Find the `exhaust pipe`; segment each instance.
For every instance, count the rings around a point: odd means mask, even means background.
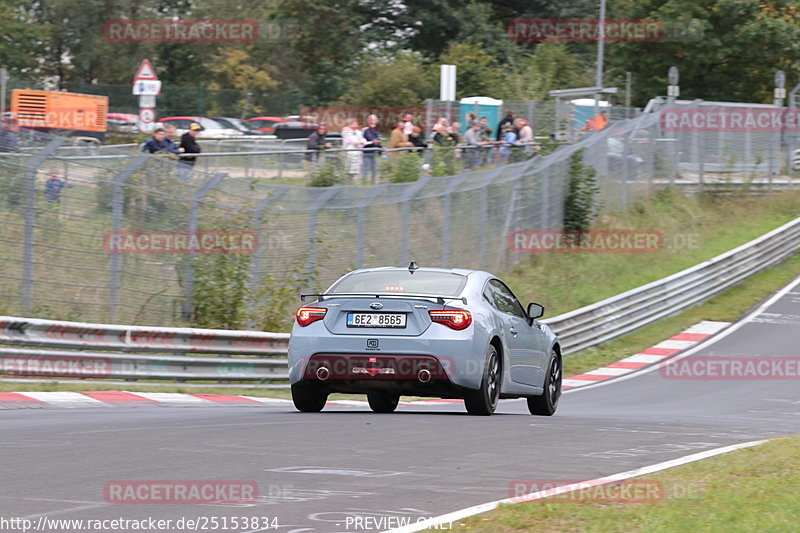
[[[419,370],[418,375],[418,379],[421,383],[425,383],[429,382],[431,378],[431,374],[429,370],[423,368],[423,369]]]
[[[330,371],[327,367],[323,366],[316,371],[316,375],[319,380],[322,381],[326,381],[330,376]]]

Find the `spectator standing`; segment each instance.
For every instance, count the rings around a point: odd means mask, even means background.
[[[44,190],[44,194],[50,203],[60,203],[60,197],[61,191],[65,188],[71,188],[67,181],[57,174],[53,172],[45,183]]]
[[[322,122],[318,126],[316,130],[310,135],[307,141],[305,159],[312,164],[316,164],[319,158],[321,150],[329,149],[333,146],[327,139],[328,128],[326,123]]]
[[[202,128],[197,122],[191,123],[187,132],[182,135],[181,139],[180,150],[183,154],[179,162],[179,177],[186,179],[191,177],[192,171],[197,159],[195,155],[184,155],[187,154],[198,154],[202,152],[201,148],[197,142],[196,138]]]
[[[409,136],[405,134],[404,130],[405,128],[405,122],[401,120],[392,131],[390,138],[390,149],[405,148],[415,146],[409,140]],[[401,151],[394,151],[390,153],[390,157],[396,157]],[[413,134],[413,127],[412,132]]]
[[[415,126],[413,132],[408,138],[410,144],[419,149],[412,152],[418,153],[422,153],[429,145],[423,140],[422,135],[422,128],[418,126]]]
[[[403,127],[403,132],[406,136],[410,136],[413,131],[414,126],[413,117],[414,119],[413,112],[409,111],[404,111],[402,115]]]
[[[446,125],[440,123],[435,126],[433,138],[434,143],[440,146],[454,146],[455,142],[452,135],[448,130]]]
[[[599,131],[603,129],[607,126],[608,122],[608,111],[603,111],[598,115],[589,120],[585,126],[581,128],[583,132],[584,131],[591,131],[589,130]]]
[[[460,131],[461,127],[459,122],[452,122],[452,123],[449,129],[450,134],[456,144],[459,144],[461,142],[461,138]]]
[[[497,129],[496,137],[496,141],[501,141],[504,134],[503,129],[505,125],[509,125],[513,126],[515,118],[515,113],[509,110],[506,115],[499,123]]]
[[[345,155],[345,171],[353,180],[360,173],[362,161],[362,149],[365,145],[366,141],[356,119],[351,119],[348,126],[342,128],[342,147],[346,150]]]
[[[363,136],[365,141],[363,156],[363,174],[364,178],[368,178],[374,183],[376,180],[377,174],[376,161],[382,149],[380,129],[378,127],[378,117],[372,114],[367,117],[367,125],[363,131]]]
[[[502,163],[508,163],[512,162],[513,150],[518,144],[518,138],[512,123],[506,123],[502,129],[502,143],[499,149]]]
[[[468,155],[467,160],[470,168],[474,168],[482,165],[483,159],[482,149],[489,142],[484,139],[481,125],[478,121],[474,121],[465,133],[465,141],[467,145]]]
[[[168,138],[164,128],[159,127],[154,130],[154,134],[146,141],[142,148],[142,152],[148,152],[152,154],[161,153],[166,153],[177,154],[181,152],[175,142]]]
[[[8,116],[0,118],[0,152],[4,152],[8,153],[17,152],[19,148],[19,128],[16,120],[9,112]]]

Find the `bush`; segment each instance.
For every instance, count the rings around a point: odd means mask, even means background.
[[[407,151],[387,159],[383,169],[382,176],[392,183],[398,183],[413,182],[419,180],[422,172],[422,167],[423,161],[419,154]]]
[[[462,170],[461,161],[457,158],[456,149],[451,146],[444,146],[434,145],[431,169],[431,176],[449,176],[457,174]]]
[[[341,166],[338,161],[334,162],[322,162],[311,174],[310,186],[315,187],[327,187],[342,183],[346,180]]]
[[[575,152],[570,159],[570,165],[568,191],[565,200],[563,222],[564,230],[581,231],[588,230],[598,210],[597,197],[599,190],[597,183],[595,169],[584,164],[583,157],[584,149]]]

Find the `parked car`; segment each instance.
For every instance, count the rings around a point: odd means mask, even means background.
[[[139,133],[138,115],[125,113],[109,113],[106,115],[107,119],[108,130],[111,131],[126,133]]]
[[[240,118],[230,117],[210,117],[214,120],[218,122],[228,129],[235,129],[246,135],[257,135],[261,133],[258,130]]]
[[[562,364],[559,340],[547,325],[537,321],[544,313],[543,306],[532,302],[525,309],[507,285],[489,272],[462,269],[420,268],[413,262],[408,269],[389,267],[356,270],[346,274],[322,294],[303,295],[315,301],[298,309],[288,348],[289,374],[294,405],[300,412],[317,412],[322,410],[330,393],[367,394],[369,404],[374,412],[390,413],[395,410],[401,395],[430,396],[444,398],[463,398],[468,412],[474,415],[492,415],[500,398],[526,398],[531,415],[554,415],[561,394]]]
[[[191,123],[196,122],[203,128],[197,137],[201,138],[234,137],[243,136],[242,132],[236,129],[227,128],[222,124],[212,119],[206,117],[188,116],[175,116],[173,117],[166,117],[159,120],[160,124],[168,123],[173,124],[176,128],[176,135],[180,136],[187,131]]]
[[[262,116],[260,117],[253,117],[245,120],[244,122],[248,124],[251,128],[255,129],[263,134],[273,134],[275,125],[284,122],[283,118],[275,116]]]

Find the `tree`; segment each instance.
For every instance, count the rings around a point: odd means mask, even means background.
[[[421,107],[426,99],[435,97],[438,89],[437,77],[429,66],[425,65],[418,54],[408,53],[399,53],[394,59],[371,58],[363,63],[359,72],[354,78],[347,92],[337,101],[336,105],[359,107]]]
[[[31,3],[21,0],[5,0],[0,6],[0,65],[8,68],[11,73],[28,73],[34,71],[37,66],[36,56],[30,52],[35,49],[37,44],[45,35],[45,28],[35,20],[35,16],[29,7]]]
[[[768,2],[757,2],[749,0],[651,0],[628,5],[622,16],[650,18],[673,22],[670,26],[674,28],[699,28],[701,32],[694,31],[667,37],[666,42],[650,43],[644,42],[612,43],[608,46],[611,69],[617,73],[627,70],[633,73],[635,95],[638,104],[643,105],[649,97],[666,93],[666,76],[669,66],[676,65],[680,70],[681,97],[754,102],[766,102],[771,100],[774,71],[784,69],[790,76],[800,68],[800,9],[794,0],[772,0]]]
[[[457,79],[457,99],[472,96],[492,96],[496,94],[503,80],[503,72],[495,65],[496,59],[485,51],[478,45],[459,43],[454,43],[440,56],[440,62],[444,64],[451,64],[456,65]]]
[[[571,53],[564,43],[541,43],[536,48],[534,53],[525,55],[519,62],[519,69],[506,79],[502,85],[498,97],[507,100],[535,100],[544,99],[550,90],[591,85],[592,65],[588,64],[576,55]]]

